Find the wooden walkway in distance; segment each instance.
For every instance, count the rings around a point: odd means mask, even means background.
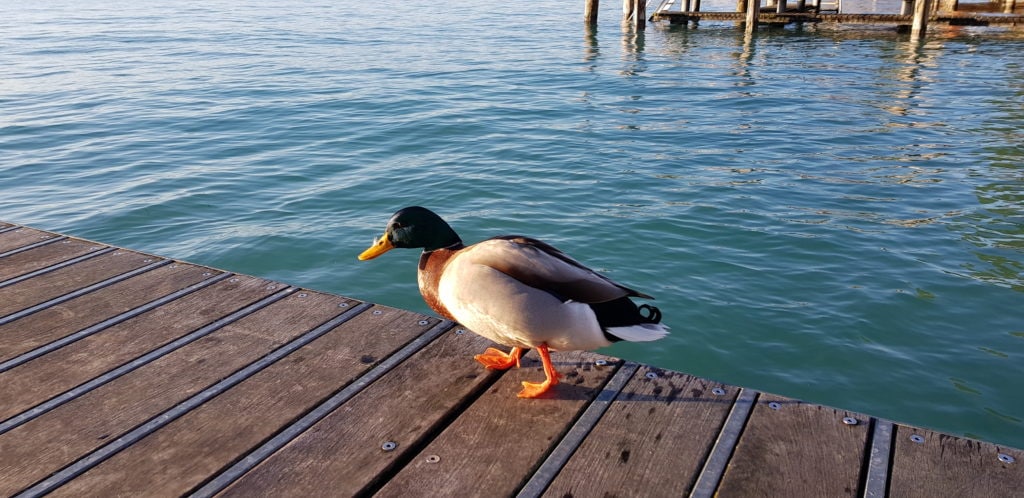
[[[590,353],[561,353],[553,358],[565,381],[546,399],[517,400],[520,381],[539,376],[539,362],[530,355],[520,369],[489,373],[471,358],[489,343],[452,323],[419,314],[0,222],[0,496],[515,496],[781,496],[791,497],[872,496],[1019,496],[1024,486],[1024,451],[948,435]]]
[[[758,17],[758,23],[769,25],[797,23],[863,24],[876,25],[909,26],[913,23],[913,15],[867,13],[863,14],[831,13],[818,13],[810,11],[778,13],[774,11],[762,10]],[[928,21],[929,25],[1024,27],[1024,15],[985,14],[981,13],[954,13],[935,14]],[[651,15],[651,21],[667,20],[675,25],[692,21],[716,21],[745,22],[746,13],[740,12],[658,10]]]

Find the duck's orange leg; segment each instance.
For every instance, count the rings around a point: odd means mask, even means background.
[[[495,370],[505,370],[514,366],[519,368],[522,351],[520,347],[513,347],[511,351],[507,354],[495,348],[489,348],[483,353],[475,356],[474,358],[488,369]]]
[[[540,355],[546,377],[544,381],[540,383],[522,382],[524,389],[517,396],[521,398],[534,398],[540,396],[546,392],[552,387],[558,384],[559,375],[553,366],[547,346],[542,344],[536,348]]]

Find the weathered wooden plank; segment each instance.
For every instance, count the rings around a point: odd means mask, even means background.
[[[340,313],[339,304],[347,299],[308,292],[289,296],[191,343],[132,372],[80,396],[0,436],[0,496],[16,492],[98,448],[109,438],[115,438],[139,424],[173,406],[285,343]]]
[[[0,407],[0,421],[7,418],[114,368],[274,292],[267,288],[268,280],[237,276],[227,281],[223,281],[89,336],[0,374],[0,385],[4,385],[3,403]],[[182,283],[207,277],[202,274],[211,272],[201,267],[181,265],[177,270],[168,266],[149,272],[159,277],[169,277],[161,285],[172,279]],[[59,321],[59,314],[48,318]],[[23,340],[27,342],[36,337],[30,336]],[[20,320],[9,325],[19,325]]]
[[[159,259],[152,256],[130,251],[120,250],[95,257],[0,289],[0,318],[68,293],[102,281],[114,276],[145,266]]]
[[[58,490],[51,496],[114,495],[156,494],[174,496],[185,493],[248,452],[305,412],[438,322],[415,313],[378,306],[371,312],[363,312],[312,342],[82,475]]]
[[[224,496],[251,496],[255,494],[279,496],[312,496],[327,490],[340,497],[358,494],[378,485],[377,480],[399,463],[411,457],[427,438],[434,436],[448,419],[479,391],[491,383],[500,373],[485,370],[471,358],[489,345],[488,341],[474,334],[449,331],[317,423],[224,490]],[[395,448],[388,450],[381,448],[389,441]]]
[[[889,488],[889,496],[897,498],[948,496],[985,498],[1019,496],[1024,488],[1024,451],[1000,446],[967,438],[961,438],[931,431],[897,424],[895,428],[895,444]]]
[[[0,362],[4,361],[146,303],[155,299],[211,277],[220,272],[197,266],[176,263],[152,270],[112,285],[42,310],[0,326]],[[3,417],[3,407],[0,407],[0,421]]]
[[[58,238],[58,235],[27,227],[21,227],[16,229],[0,232],[0,254],[19,248],[44,241]]]
[[[544,496],[634,496],[640,493],[646,496],[685,496],[690,493],[738,392],[738,388],[679,373],[644,366],[635,375],[547,490]]]
[[[616,369],[614,374],[605,385],[595,399],[591,402],[572,426],[520,489],[516,495],[520,498],[534,498],[540,496],[549,486],[605,414],[611,404],[619,395],[641,366],[633,362],[624,362],[610,357],[603,365],[599,364],[596,366],[606,366]]]
[[[0,258],[0,282],[23,275],[99,250],[105,246],[90,242],[69,238]],[[4,237],[8,234],[18,232],[4,232],[0,237]]]
[[[47,494],[157,431],[229,390],[292,353],[298,350],[371,306],[366,303],[357,303],[334,317],[310,330],[303,333],[265,355],[224,377],[180,403],[130,430],[111,442],[37,483],[21,493],[21,498],[34,498]],[[297,288],[288,288],[253,305],[222,319],[231,322],[237,321],[239,314],[245,315],[292,294]],[[423,336],[436,337],[431,330]]]
[[[765,394],[756,403],[719,486],[718,496],[778,496],[815,498],[826,496],[860,496],[859,482],[869,435],[869,418],[863,415]]]
[[[423,492],[424,483],[429,483],[431,494],[438,496],[507,496],[515,494],[601,389],[614,372],[613,368],[595,367],[595,361],[603,357],[587,352],[556,353],[555,366],[564,376],[562,384],[542,399],[520,399],[516,397],[523,380],[537,381],[543,378],[538,360],[524,360],[522,368],[509,371],[478,399],[379,491],[381,496],[406,496]],[[476,487],[467,487],[467,483],[478,483]]]

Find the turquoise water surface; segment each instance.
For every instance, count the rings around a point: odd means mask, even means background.
[[[750,40],[729,24],[704,23],[698,28],[654,24],[643,34],[620,26],[618,4],[605,3],[597,30],[584,30],[581,5],[551,0],[491,3],[219,0],[167,2],[165,6],[93,1],[0,4],[0,219],[426,313],[415,284],[416,252],[398,250],[370,263],[355,260],[397,208],[418,203],[445,215],[468,242],[507,232],[541,237],[616,280],[656,296],[673,334],[662,342],[617,345],[602,352],[753,388],[1024,448],[1024,61],[1024,35],[994,30],[935,30],[920,44],[886,29],[764,28]]]

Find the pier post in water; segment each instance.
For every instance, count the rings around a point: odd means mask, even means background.
[[[646,26],[646,0],[623,0],[623,18],[624,22],[633,22],[637,30],[644,30]]]
[[[585,0],[584,17],[585,23],[590,24],[596,24],[598,19],[598,14],[599,0]]]
[[[760,7],[760,0],[747,0],[746,12],[745,31],[748,33],[752,33],[756,30],[758,22]]]
[[[916,39],[923,35],[926,31],[927,25],[927,19],[930,13],[930,0],[915,0],[914,7],[914,14],[911,32],[911,38]]]

